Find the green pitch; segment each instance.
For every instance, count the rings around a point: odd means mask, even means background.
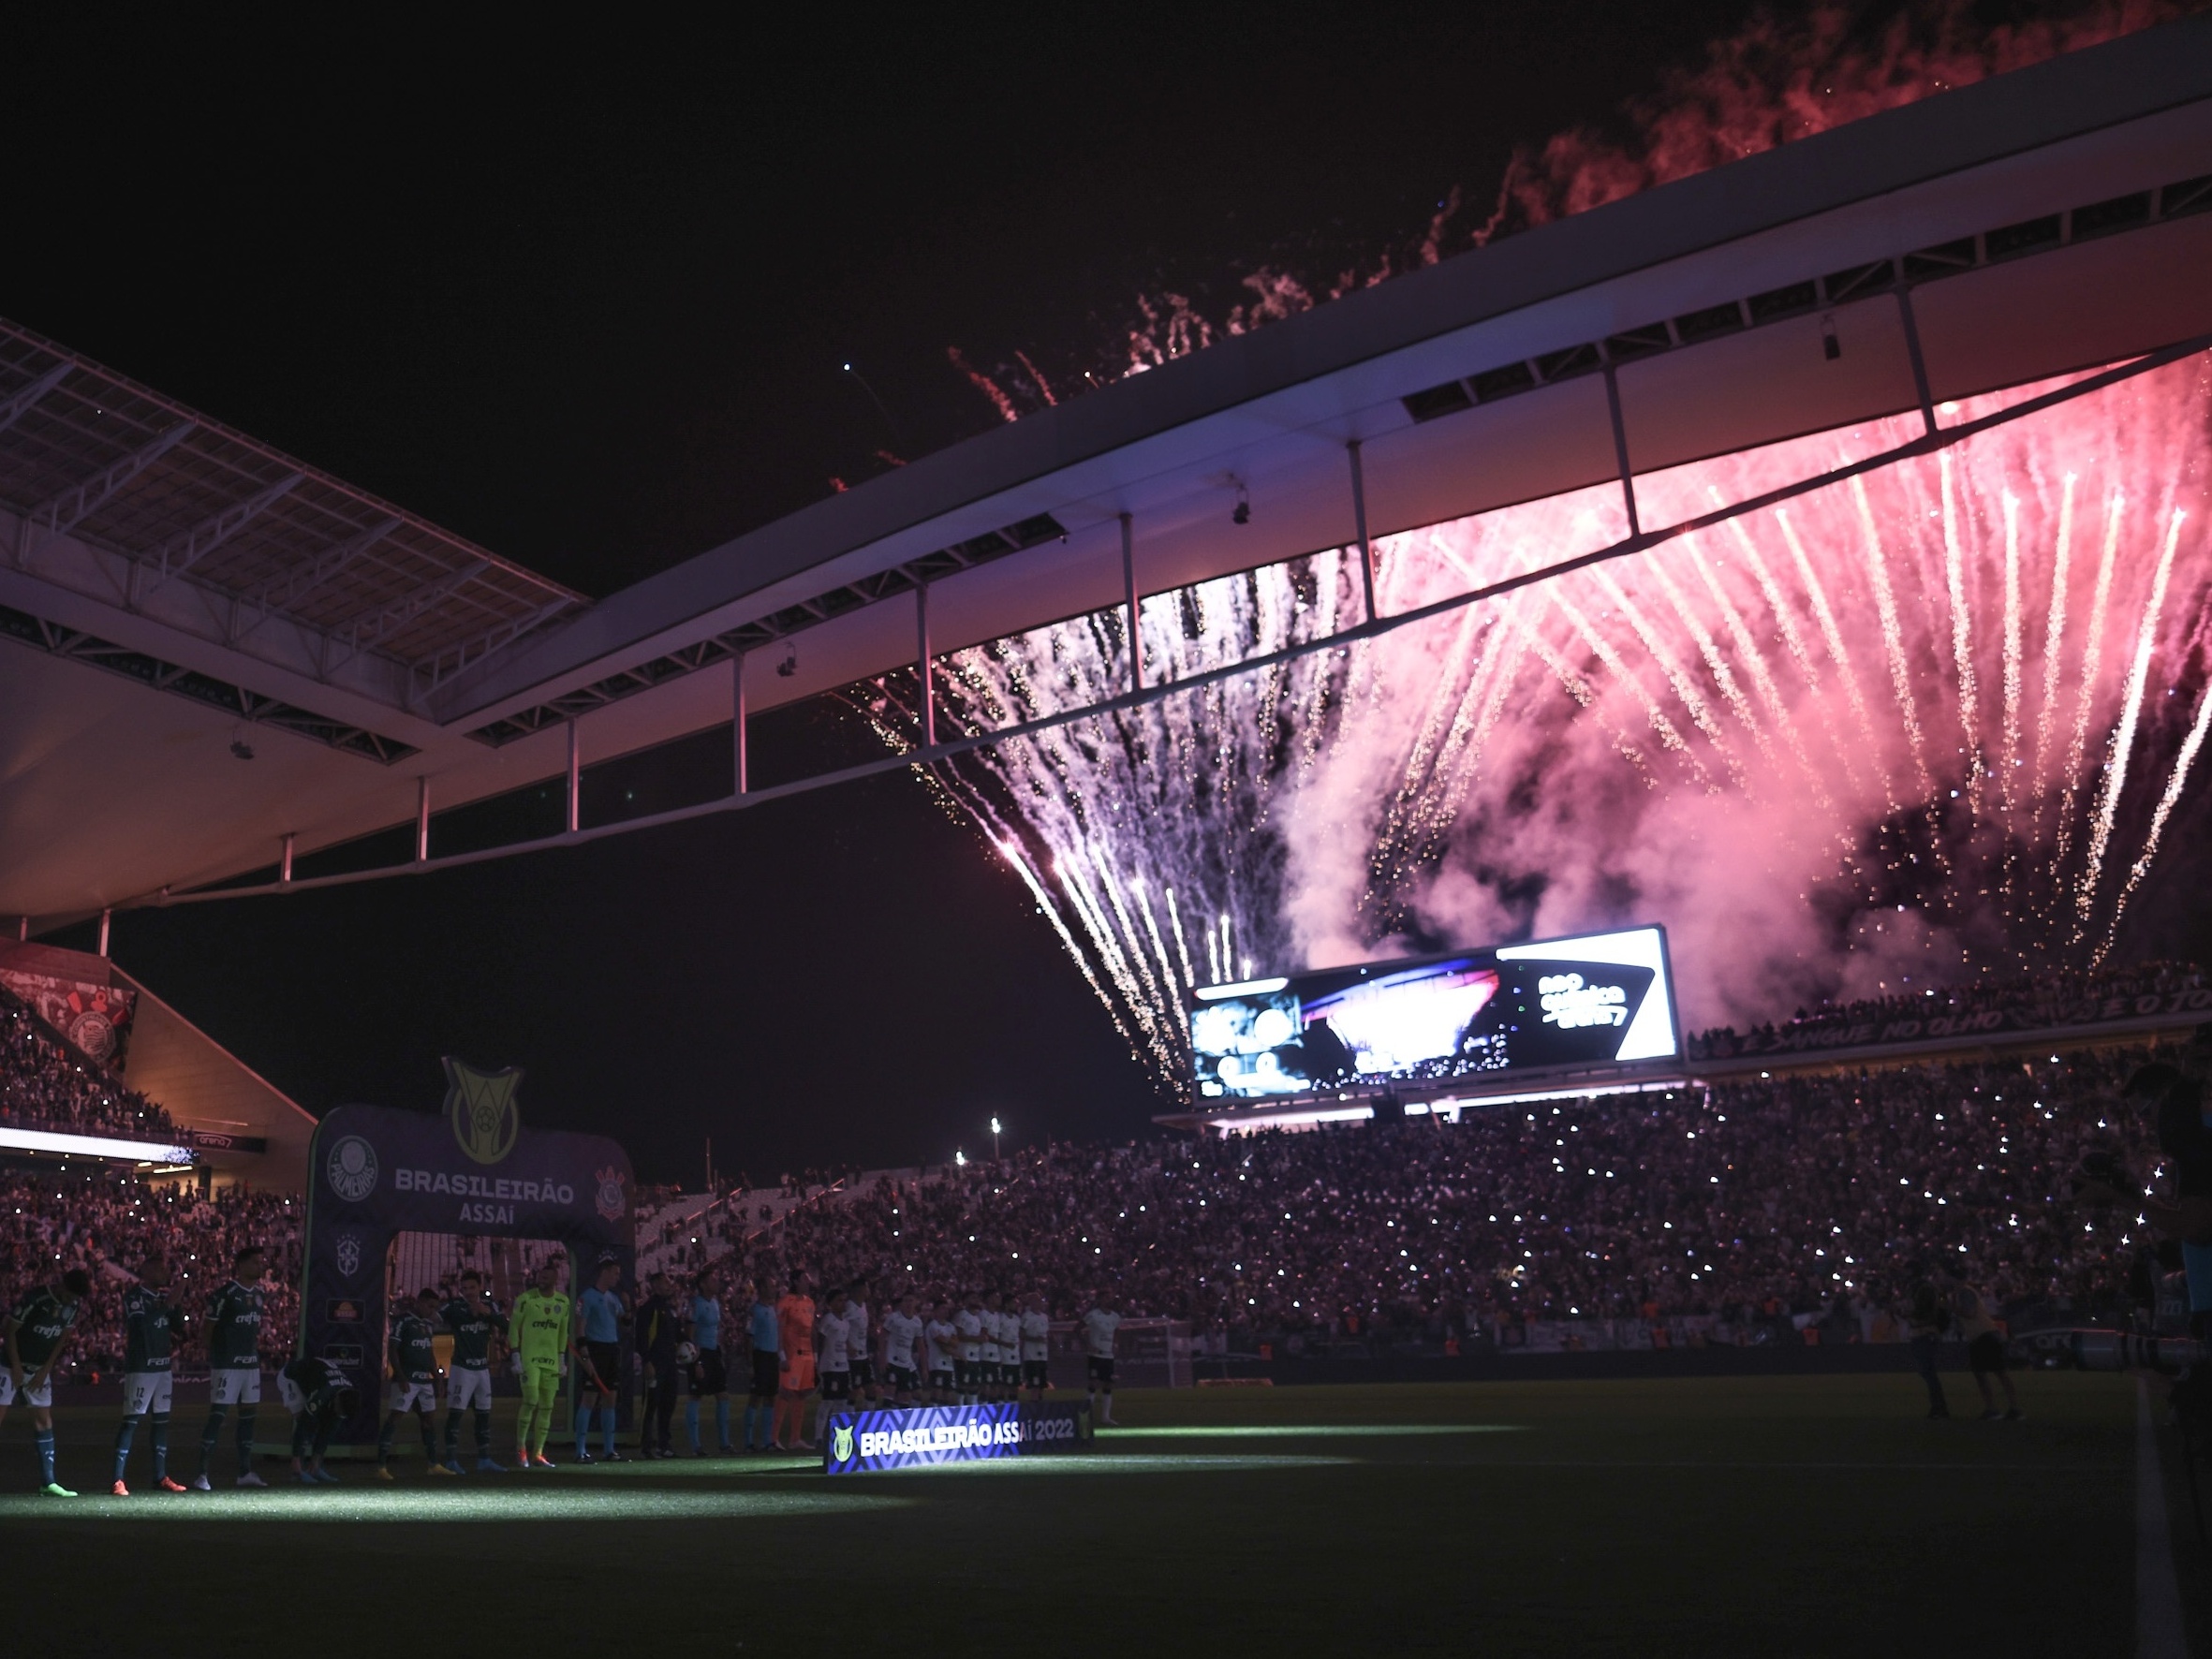
[[[1980,1652],[2124,1655],[2133,1651],[2134,1383],[2062,1373],[2022,1379],[2028,1423],[1926,1422],[1911,1376],[1229,1389],[1122,1395],[1124,1429],[1084,1454],[831,1480],[795,1459],[689,1460],[432,1481],[417,1460],[389,1487],[347,1465],[342,1487],[168,1496],[148,1490],[143,1436],[133,1467],[140,1496],[33,1497],[28,1424],[19,1410],[1,1430],[0,1537],[26,1652],[946,1652],[1022,1655],[1200,1652],[1870,1655]],[[89,1495],[105,1490],[111,1416],[64,1413],[62,1479]],[[197,1412],[176,1423],[183,1473],[197,1465]],[[1964,1376],[1950,1380],[1955,1408],[1973,1398]]]

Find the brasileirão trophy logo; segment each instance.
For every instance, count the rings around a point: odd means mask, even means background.
[[[442,1060],[450,1081],[445,1109],[458,1145],[473,1161],[489,1166],[502,1161],[513,1148],[519,1132],[519,1110],[515,1096],[524,1073],[520,1067],[509,1067],[495,1073],[484,1073],[450,1055]]]
[[[847,1425],[837,1425],[833,1431],[832,1458],[833,1461],[844,1462],[851,1460],[854,1448],[854,1438],[852,1429]]]

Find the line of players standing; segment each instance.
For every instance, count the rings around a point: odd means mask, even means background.
[[[874,1323],[863,1285],[834,1287],[818,1308],[804,1272],[787,1287],[773,1275],[736,1285],[736,1301],[751,1304],[742,1340],[750,1350],[751,1374],[741,1443],[733,1446],[719,1264],[700,1270],[687,1298],[662,1270],[634,1308],[619,1294],[620,1262],[604,1256],[575,1304],[557,1289],[558,1265],[547,1262],[509,1316],[485,1296],[480,1275],[465,1271],[450,1299],[427,1289],[394,1309],[386,1358],[391,1389],[379,1438],[378,1475],[390,1480],[399,1426],[417,1415],[430,1471],[458,1475],[461,1414],[472,1414],[479,1471],[506,1468],[492,1453],[491,1369],[511,1351],[524,1387],[518,1425],[518,1467],[551,1467],[543,1451],[560,1380],[574,1364],[582,1387],[573,1423],[577,1459],[589,1462],[595,1419],[602,1431],[600,1458],[621,1459],[614,1441],[626,1347],[634,1345],[645,1385],[640,1443],[644,1457],[673,1457],[671,1426],[678,1378],[690,1381],[686,1420],[692,1454],[705,1456],[700,1407],[712,1401],[718,1452],[814,1449],[833,1409],[986,1403],[1045,1397],[1050,1321],[1040,1293],[970,1292],[961,1299],[903,1295]],[[154,1481],[163,1491],[207,1490],[225,1420],[235,1410],[239,1487],[265,1487],[251,1462],[261,1387],[262,1251],[250,1245],[236,1252],[230,1279],[209,1299],[203,1317],[211,1382],[198,1473],[187,1488],[168,1471],[173,1366],[186,1315],[170,1295],[174,1272],[165,1258],[149,1258],[125,1295],[125,1401],[114,1446],[111,1492],[127,1497],[126,1469],[140,1425],[149,1426]],[[0,1324],[0,1424],[19,1398],[31,1408],[44,1493],[75,1497],[56,1477],[51,1377],[72,1340],[91,1283],[81,1269],[21,1297]],[[304,1483],[334,1482],[321,1461],[333,1429],[359,1410],[354,1382],[326,1359],[302,1356],[280,1369],[279,1390],[293,1417],[292,1471]],[[1115,1331],[1121,1317],[1102,1294],[1081,1320],[1094,1412],[1111,1427]],[[434,1343],[441,1328],[451,1338],[442,1452],[434,1427],[439,1373]],[[808,1400],[816,1400],[812,1439],[804,1435]]]

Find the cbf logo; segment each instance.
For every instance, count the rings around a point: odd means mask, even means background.
[[[848,1425],[840,1424],[834,1428],[832,1439],[831,1454],[833,1461],[845,1462],[851,1461],[854,1451],[854,1430]]]
[[[341,1278],[349,1282],[357,1277],[361,1264],[362,1243],[360,1235],[348,1232],[340,1234],[335,1242],[335,1263]]]
[[[360,1203],[375,1190],[379,1173],[377,1158],[371,1144],[361,1136],[349,1135],[341,1138],[331,1150],[326,1166],[327,1178],[332,1190],[340,1199],[349,1203]]]
[[[450,1056],[442,1060],[450,1083],[445,1108],[458,1145],[474,1161],[487,1166],[500,1162],[510,1152],[519,1133],[519,1109],[514,1097],[524,1072],[512,1066],[496,1073],[483,1073]]]

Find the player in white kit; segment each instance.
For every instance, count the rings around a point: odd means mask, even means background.
[[[926,1390],[930,1404],[948,1405],[954,1402],[956,1373],[957,1329],[946,1314],[946,1304],[934,1302],[922,1308]]]
[[[853,1409],[863,1409],[879,1403],[877,1384],[870,1343],[871,1328],[869,1307],[863,1299],[866,1286],[855,1285],[848,1294],[849,1300],[845,1318],[848,1330]]]
[[[916,1363],[916,1344],[924,1330],[923,1321],[916,1316],[915,1298],[910,1293],[900,1298],[896,1306],[882,1321],[886,1385],[896,1406],[910,1407],[917,1403],[922,1385]]]
[[[1050,1320],[1042,1295],[1032,1290],[1025,1299],[1018,1318],[1018,1339],[1020,1344],[1023,1386],[1030,1390],[1035,1403],[1042,1402],[1049,1385],[1048,1372]]]
[[[1118,1426],[1113,1416],[1115,1335],[1122,1316],[1111,1308],[1111,1297],[1101,1290],[1081,1322],[1085,1346],[1089,1389],[1098,1425]]]
[[[848,1313],[851,1302],[844,1287],[832,1291],[826,1312],[816,1322],[819,1397],[817,1402],[813,1441],[821,1444],[827,1419],[833,1413],[851,1409],[851,1377]]]
[[[958,1339],[955,1365],[955,1386],[959,1403],[975,1404],[980,1397],[982,1340],[981,1298],[971,1290],[951,1319]]]

